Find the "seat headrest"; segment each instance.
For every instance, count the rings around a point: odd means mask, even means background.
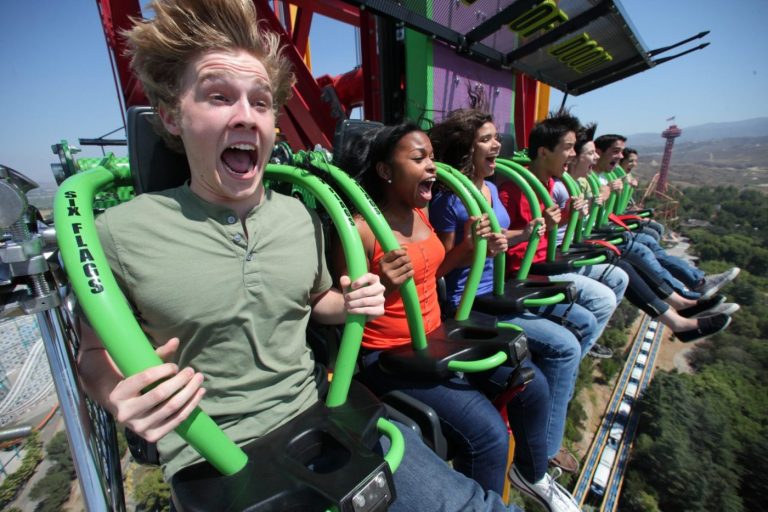
[[[158,114],[150,107],[141,106],[128,108],[128,124],[127,133],[130,167],[132,175],[134,188],[137,195],[146,192],[154,192],[180,186],[191,176],[186,156],[170,149],[155,130],[152,121]]]

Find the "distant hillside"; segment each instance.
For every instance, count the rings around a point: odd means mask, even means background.
[[[750,187],[768,193],[768,136],[755,137],[730,138],[700,142],[689,142],[681,137],[675,143],[670,167],[669,182],[677,186],[721,186],[732,185],[738,188]],[[663,147],[645,148],[639,147],[640,163],[637,173],[645,184],[659,170]]]
[[[682,135],[677,142],[702,142],[720,139],[750,137],[763,137],[768,136],[768,116],[740,121],[730,122],[708,123],[691,127],[679,126],[683,131]],[[657,133],[641,133],[628,136],[628,145],[632,147],[643,147],[644,149],[659,148],[663,147],[665,141],[661,136],[661,130]]]

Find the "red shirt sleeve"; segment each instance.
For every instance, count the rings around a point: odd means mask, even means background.
[[[510,229],[519,230],[524,228],[533,218],[529,202],[518,186],[513,181],[508,181],[499,186],[499,193],[500,201],[507,211],[510,217]],[[527,240],[510,247],[507,252],[507,266],[509,270],[518,270],[522,262],[522,259],[528,244]],[[546,252],[547,242],[546,237],[542,237],[539,242],[533,262],[537,263],[546,259]]]

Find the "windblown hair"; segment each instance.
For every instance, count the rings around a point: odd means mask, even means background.
[[[628,160],[630,155],[635,154],[633,155],[637,155],[639,153],[634,148],[626,147],[623,149],[623,153],[624,157],[622,158],[622,162]]]
[[[538,155],[538,149],[542,147],[546,148],[551,151],[555,149],[561,138],[569,132],[579,133],[581,126],[578,118],[565,111],[559,111],[557,112],[551,112],[547,118],[541,121],[534,126],[529,135],[528,153],[530,160],[535,161]]]
[[[387,182],[380,177],[376,169],[377,164],[381,162],[391,164],[395,148],[401,139],[410,133],[423,131],[417,124],[410,122],[405,122],[397,125],[377,127],[367,131],[361,131],[346,139],[342,148],[335,156],[334,164],[357,177],[362,186],[374,201],[381,207]]]
[[[431,128],[428,133],[434,150],[435,160],[449,165],[459,170],[467,176],[472,176],[472,162],[473,146],[476,132],[487,122],[493,122],[493,117],[489,114],[477,109],[460,109],[452,112],[442,121]]]
[[[132,69],[142,84],[151,105],[156,108],[162,106],[175,116],[179,115],[179,101],[182,75],[190,61],[207,51],[229,51],[239,49],[249,52],[262,62],[271,82],[275,113],[289,97],[295,78],[287,58],[283,55],[278,35],[261,27],[253,3],[249,0],[154,0],[149,6],[155,13],[155,17],[147,20],[136,20],[135,26],[123,33],[127,40]],[[160,132],[170,146],[178,150],[181,146],[181,140],[161,128]]]
[[[582,129],[577,132],[577,141],[574,148],[577,154],[580,155],[583,148],[586,143],[590,141],[593,141],[595,132],[597,127],[596,123],[590,123],[582,127]]]
[[[594,141],[596,148],[602,152],[606,151],[617,141],[626,142],[627,138],[622,135],[614,134],[605,134],[607,135],[602,135],[596,139]]]

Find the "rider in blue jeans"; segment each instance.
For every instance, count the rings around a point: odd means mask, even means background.
[[[567,471],[577,471],[579,462],[562,445],[568,404],[571,399],[580,362],[599,335],[598,321],[588,309],[578,304],[558,304],[522,312],[511,312],[499,316],[500,320],[516,324],[524,330],[535,362],[545,375],[549,384],[551,407],[547,431],[547,454],[553,464]],[[501,146],[497,139],[497,133],[491,116],[476,110],[466,109],[453,112],[429,131],[437,159],[462,171],[487,198],[509,243],[527,240],[533,230],[544,228],[541,220],[533,220],[522,230],[509,230],[509,216],[499,199],[496,185],[486,179],[494,174],[495,160]],[[430,219],[446,249],[449,250],[466,237],[465,230],[470,217],[464,205],[456,195],[446,189],[439,191],[430,203]],[[445,276],[449,314],[459,307],[469,272],[469,266],[461,266],[450,271]],[[487,257],[478,289],[479,294],[492,292],[493,287],[494,259]],[[615,305],[615,297],[610,304]]]
[[[660,237],[664,227],[654,222],[634,235],[628,243],[621,246],[622,251],[633,251],[649,265],[653,267],[655,273],[669,284],[682,296],[688,299],[710,299],[724,286],[734,279],[741,270],[736,266],[722,273],[708,276],[701,270],[689,264],[685,260],[668,254],[659,243]],[[597,160],[595,164],[595,170],[603,188],[602,195],[607,194],[609,188],[616,191],[623,187],[623,179],[617,179],[609,183],[605,175],[614,169],[619,162],[626,166],[625,170],[630,173],[637,164],[637,154],[636,150],[626,148],[626,137],[618,134],[606,134],[596,138],[594,143]],[[643,246],[647,247],[650,251],[644,251]]]

